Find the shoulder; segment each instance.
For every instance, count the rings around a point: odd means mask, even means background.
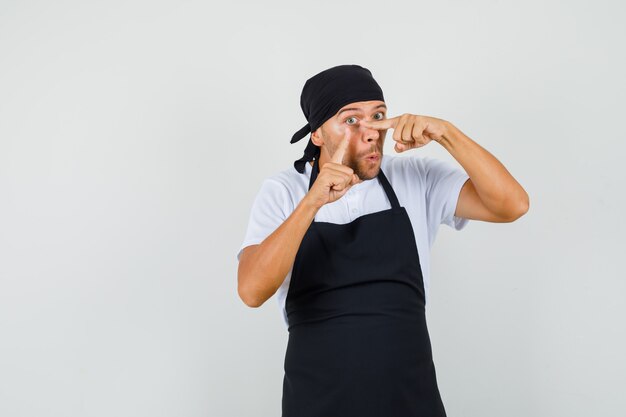
[[[276,171],[264,179],[263,179],[259,190],[257,194],[257,200],[270,202],[274,205],[282,208],[284,214],[286,215],[291,212],[306,193],[308,189],[309,176],[306,171],[303,175],[294,169],[292,166],[291,168]]]
[[[264,184],[272,184],[274,188],[278,187],[283,189],[292,194],[297,194],[305,185],[308,189],[308,183],[310,176],[310,167],[303,173],[299,173],[293,166],[273,173],[264,180]]]
[[[408,174],[413,181],[417,178],[425,181],[433,178],[436,174],[459,170],[454,164],[446,160],[434,158],[435,157],[414,154],[410,154],[405,156],[393,155],[384,155],[381,167],[387,176],[396,176],[402,178],[406,178]]]
[[[414,183],[417,179],[421,179],[425,177],[428,167],[429,161],[431,158],[413,154],[411,155],[402,156],[396,155],[384,155],[381,165],[381,168],[390,181],[402,182],[410,180]]]
[[[385,154],[383,158],[382,167],[396,171],[409,170],[418,170],[423,171],[428,165],[437,160],[429,156],[420,155],[413,153],[414,154],[400,155],[395,155]]]

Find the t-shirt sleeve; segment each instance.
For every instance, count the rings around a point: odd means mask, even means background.
[[[247,246],[260,243],[278,228],[290,214],[294,209],[287,187],[280,182],[274,179],[269,178],[264,180],[256,196],[251,209],[247,228],[244,240],[237,254],[237,260],[239,260],[242,250]]]
[[[429,217],[437,224],[445,224],[457,230],[463,229],[469,221],[469,219],[454,216],[461,188],[470,176],[461,168],[448,161],[429,157],[424,158],[425,180],[425,187],[427,207]]]

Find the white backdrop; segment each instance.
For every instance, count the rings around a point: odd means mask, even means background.
[[[620,1],[495,1],[203,2],[128,0],[116,2],[2,0],[0,7],[0,416],[115,416],[279,416],[287,334],[274,296],[258,309],[249,308],[237,297],[237,252],[245,234],[250,207],[263,178],[288,167],[301,155],[306,140],[290,146],[290,136],[306,122],[298,103],[305,79],[333,65],[355,63],[370,69],[384,91],[390,117],[406,112],[445,118],[497,157],[530,194],[530,211],[515,223],[499,224],[473,221],[460,233],[442,225],[433,250],[430,297],[427,314],[440,390],[449,416],[623,416],[626,403],[624,240],[624,143],[626,6]],[[433,141],[427,147],[408,151],[455,160]],[[390,139],[384,153],[394,153]]]

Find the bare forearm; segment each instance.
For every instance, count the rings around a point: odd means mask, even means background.
[[[289,217],[271,234],[260,244],[250,248],[251,249],[244,258],[240,259],[238,273],[238,289],[240,296],[245,303],[253,308],[261,305],[275,293],[292,267],[298,250],[302,240],[315,215],[319,209],[308,201],[305,197],[298,205]]]
[[[491,212],[507,216],[513,213],[524,212],[529,203],[529,196],[523,188],[502,164],[489,152],[462,132],[450,122],[445,122],[446,131],[439,142],[460,164],[471,178],[474,186],[483,203]]]

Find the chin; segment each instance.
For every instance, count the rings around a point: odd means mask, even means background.
[[[358,177],[362,180],[364,181],[373,179],[373,178],[377,177],[378,174],[380,170],[380,161],[379,161],[373,166],[372,167],[369,163],[364,167],[357,172]]]

